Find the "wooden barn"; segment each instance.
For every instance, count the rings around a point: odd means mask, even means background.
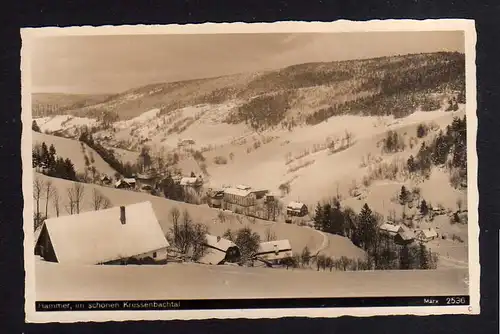
[[[107,209],[47,219],[42,226],[35,244],[35,253],[47,261],[69,264],[117,264],[140,260],[148,260],[152,262],[165,263],[167,259],[167,250],[169,246],[150,202],[143,202],[134,204]]]
[[[290,216],[305,217],[308,213],[308,209],[306,205],[302,203],[294,201],[291,201],[287,206],[287,215]]]
[[[269,261],[270,262],[277,260],[280,260],[292,257],[293,256],[291,244],[290,244],[289,240],[283,239],[285,240],[280,240],[265,242],[260,243],[259,248],[255,256],[256,259],[262,260],[265,262]]]
[[[231,241],[220,237],[207,234],[206,237],[206,241],[207,253],[201,258],[199,262],[205,264],[218,265],[223,264],[227,262],[231,263],[235,263],[239,261],[241,255],[238,246]]]

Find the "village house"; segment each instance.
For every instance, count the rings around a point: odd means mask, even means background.
[[[105,174],[101,176],[100,179],[101,184],[106,185],[112,184],[111,183],[112,181],[110,177],[109,177]]]
[[[207,247],[207,253],[198,261],[201,263],[214,265],[218,265],[223,264],[227,262],[232,263],[238,262],[241,256],[238,246],[231,241],[220,237],[207,234],[206,237],[206,242],[204,246]]]
[[[439,236],[438,235],[435,229],[431,228],[426,228],[428,229],[423,229],[416,232],[416,239],[422,242],[427,242],[435,239]]]
[[[289,258],[293,256],[291,244],[290,244],[289,240],[283,239],[285,240],[279,240],[264,242],[260,243],[258,251],[255,255],[255,259],[261,260],[265,262],[275,262],[273,261]]]
[[[288,204],[286,211],[287,209],[287,215],[290,216],[305,217],[308,213],[308,209],[306,205],[302,203],[294,201],[293,201]]]
[[[203,178],[200,176],[196,177],[182,177],[179,182],[179,184],[185,188],[195,188],[199,187],[203,185]]]
[[[399,231],[394,237],[394,241],[396,244],[403,245],[407,245],[413,243],[415,240],[415,235],[413,231],[406,229],[407,230]]]
[[[389,223],[385,223],[379,226],[379,228],[380,232],[386,235],[394,237],[395,236],[399,233],[405,231],[401,225],[397,225]]]
[[[145,260],[156,263],[166,263],[168,243],[150,202],[142,202],[103,210],[93,211],[47,219],[43,224],[35,245],[35,254],[47,261],[68,264],[88,265],[103,264],[117,264]]]
[[[133,178],[125,178],[118,180],[115,184],[115,188],[122,189],[131,189],[135,188],[136,184],[136,180]]]
[[[238,185],[235,187],[224,188],[223,209],[250,216],[257,217],[263,219],[268,219],[269,213],[269,209],[266,202],[268,190],[258,189],[253,189],[249,186],[245,185]]]
[[[263,204],[265,201],[265,196],[268,192],[268,190],[263,190],[253,189],[249,186],[245,185],[238,185],[234,188],[230,187],[224,189],[223,205],[225,209],[233,211],[241,211],[245,214],[249,214],[252,210],[249,208],[256,206],[260,200]]]

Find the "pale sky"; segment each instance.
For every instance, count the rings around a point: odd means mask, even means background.
[[[462,31],[448,32],[376,32],[346,33],[285,33],[186,35],[127,35],[46,37],[37,39],[33,46],[31,57],[33,92],[86,93],[115,93],[153,83],[168,82],[274,69],[302,63],[367,58],[392,55],[444,51],[455,51],[464,52],[464,36]]]

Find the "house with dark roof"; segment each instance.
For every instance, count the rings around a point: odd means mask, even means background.
[[[35,254],[47,261],[68,264],[90,265],[95,264],[113,264],[147,259],[153,262],[164,263],[167,259],[167,250],[169,246],[150,202],[144,202],[123,206],[108,209],[93,211],[47,219],[43,224],[35,244]]]

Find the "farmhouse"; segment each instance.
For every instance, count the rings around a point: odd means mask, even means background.
[[[256,254],[255,253],[255,258],[265,261],[270,261],[279,260],[292,257],[293,256],[292,252],[292,248],[289,240],[283,239],[285,240],[280,240],[265,242],[260,243],[259,248]]]
[[[396,236],[398,233],[403,232],[405,231],[401,225],[396,225],[388,223],[385,223],[379,226],[379,228],[380,232],[387,235],[392,236]]]
[[[117,264],[135,260],[148,260],[152,262],[165,263],[167,259],[167,249],[169,245],[160,226],[150,201],[130,205],[47,219],[44,223],[35,246],[35,254],[40,256],[47,261],[60,263],[89,265],[94,264]]]
[[[422,242],[427,242],[432,240],[438,237],[438,235],[436,231],[432,228],[427,228],[429,229],[423,229],[416,232],[416,239]]]
[[[295,216],[302,217],[308,214],[308,209],[306,205],[302,203],[294,201],[293,201],[288,204],[287,209],[287,215],[291,216]]]
[[[415,234],[410,230],[405,230],[397,233],[394,238],[395,243],[401,245],[407,245],[413,243],[415,239]]]
[[[207,234],[206,239],[205,247],[207,247],[207,253],[201,258],[199,262],[206,264],[217,265],[223,264],[227,262],[234,263],[239,261],[241,255],[238,246],[231,241],[220,237]]]
[[[136,180],[133,178],[123,178],[125,179],[118,180],[115,184],[115,188],[122,189],[128,189],[135,188],[136,184]]]

